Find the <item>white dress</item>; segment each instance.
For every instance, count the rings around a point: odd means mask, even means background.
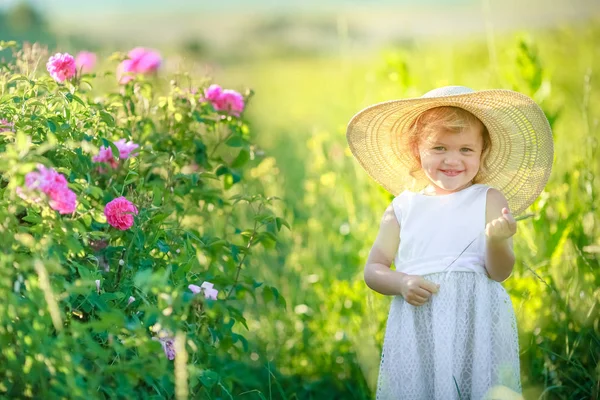
[[[473,185],[462,191],[440,196],[431,196],[405,191],[391,202],[401,227],[400,244],[395,261],[396,269],[409,274],[422,275],[426,279],[441,285],[439,291],[423,306],[412,306],[400,296],[395,296],[392,301],[387,322],[377,388],[377,400],[485,399],[491,389],[498,390],[499,385],[521,394],[518,335],[513,307],[509,296],[501,284],[488,278],[484,265],[485,255],[485,220],[487,185]]]

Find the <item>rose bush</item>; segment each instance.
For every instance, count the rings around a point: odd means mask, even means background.
[[[228,398],[254,386],[242,377],[235,365],[244,365],[253,347],[236,329],[245,324],[243,305],[250,297],[265,305],[285,306],[276,289],[256,281],[244,270],[257,246],[272,248],[285,221],[279,217],[275,198],[267,198],[244,172],[260,160],[242,114],[250,96],[228,90],[211,100],[195,93],[203,93],[208,88],[182,89],[176,76],[167,81],[158,70],[162,57],[154,51],[134,48],[118,69],[123,73],[109,89],[94,87],[96,79],[76,69],[74,58],[65,53],[51,57],[37,47],[35,55],[15,51],[15,62],[0,64],[0,296],[0,395],[9,397],[90,398]],[[0,42],[0,50],[8,51],[16,44]],[[47,70],[32,69],[47,62]]]

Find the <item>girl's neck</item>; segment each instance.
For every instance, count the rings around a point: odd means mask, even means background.
[[[449,191],[443,189],[432,183],[430,183],[424,190],[423,188],[422,194],[432,196],[448,195],[449,194],[455,193],[468,188],[474,184],[472,181],[464,185],[465,186],[460,187],[455,190]]]

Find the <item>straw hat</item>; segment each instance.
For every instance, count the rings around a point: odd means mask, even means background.
[[[375,104],[357,113],[350,121],[347,130],[347,140],[354,156],[370,176],[392,194],[397,195],[404,190],[420,190],[429,184],[424,175],[411,177],[409,171],[414,159],[401,140],[417,116],[429,109],[442,106],[451,106],[465,109],[477,117],[486,127],[490,134],[491,147],[487,160],[488,170],[477,175],[476,181],[500,190],[507,199],[512,213],[517,215],[527,208],[541,193],[550,175],[553,159],[553,144],[551,128],[543,111],[532,99],[520,93],[508,90],[489,90],[477,91],[461,86],[448,86],[432,90],[419,98],[396,100]]]

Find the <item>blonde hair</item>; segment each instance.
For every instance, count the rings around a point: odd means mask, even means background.
[[[459,133],[466,128],[476,125],[480,126],[483,140],[480,169],[473,182],[477,182],[481,175],[486,173],[488,168],[487,161],[491,146],[490,136],[486,126],[473,114],[459,107],[445,106],[428,109],[419,115],[412,123],[403,138],[405,147],[411,156],[412,161],[410,169],[410,175],[416,178],[416,173],[421,170],[421,162],[418,150],[419,143],[424,139],[427,140],[431,137],[433,133],[442,131],[446,132]]]

